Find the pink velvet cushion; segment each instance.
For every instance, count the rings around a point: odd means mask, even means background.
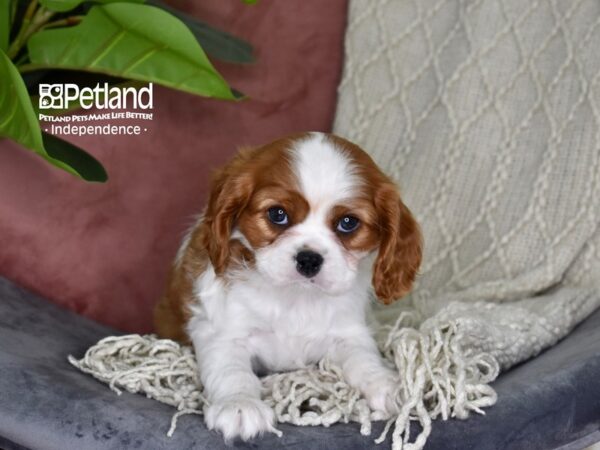
[[[111,178],[107,184],[87,184],[50,166],[34,155],[5,140],[0,141],[0,274],[68,308],[106,324],[131,332],[147,332],[152,329],[151,310],[162,290],[168,268],[184,232],[205,203],[209,172],[229,158],[239,146],[264,143],[280,135],[303,130],[330,130],[342,57],[342,43],[346,12],[346,0],[282,2],[261,1],[249,7],[240,1],[211,1],[175,3],[196,16],[246,39],[255,46],[257,63],[250,66],[217,65],[230,84],[251,97],[242,103],[218,102],[160,88],[154,92],[154,119],[141,137],[105,136],[68,138],[102,160]]]

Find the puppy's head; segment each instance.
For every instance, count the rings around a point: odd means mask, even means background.
[[[221,276],[229,270],[252,265],[271,285],[281,286],[298,285],[332,294],[340,294],[352,288],[359,271],[359,264],[370,254],[377,252],[373,268],[372,281],[377,297],[386,304],[410,291],[421,261],[421,236],[418,225],[401,199],[395,186],[378,168],[368,155],[357,146],[339,137],[318,133],[308,133],[279,140],[257,149],[241,151],[233,160],[215,175],[203,224],[204,244],[216,273]]]

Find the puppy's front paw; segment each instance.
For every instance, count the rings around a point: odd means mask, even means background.
[[[396,398],[396,393],[399,388],[399,379],[395,373],[386,370],[371,379],[361,390],[370,407],[374,412],[377,420],[387,419],[400,411]]]
[[[242,395],[235,395],[217,401],[206,407],[204,412],[206,425],[210,430],[214,429],[220,431],[227,442],[237,437],[246,440],[258,435],[268,432],[279,433],[274,426],[274,414],[271,408],[259,399]]]

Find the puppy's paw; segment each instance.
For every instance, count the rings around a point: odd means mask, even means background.
[[[361,390],[371,409],[374,411],[375,419],[380,420],[387,419],[401,411],[396,400],[396,394],[400,384],[398,376],[393,372],[388,370],[384,370],[369,380],[369,382],[361,388]]]
[[[274,413],[272,409],[259,399],[243,395],[235,395],[218,400],[204,409],[205,422],[208,428],[220,431],[223,435],[226,442],[228,442],[238,437],[244,440],[250,439],[265,432],[281,433],[274,426]]]

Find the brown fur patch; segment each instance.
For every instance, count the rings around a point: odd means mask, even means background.
[[[303,221],[308,213],[309,207],[305,199],[296,191],[282,186],[271,185],[260,188],[253,197],[248,207],[243,211],[238,222],[238,226],[240,230],[247,239],[253,248],[260,248],[268,245],[272,243],[290,227]],[[272,207],[281,206],[288,215],[289,224],[285,226],[280,226],[272,223],[268,218],[268,210]]]
[[[358,198],[341,205],[336,205],[331,211],[329,215],[331,228],[336,234],[343,246],[349,251],[361,251],[368,252],[374,250],[378,245],[380,238],[380,233],[378,219],[372,200],[368,199]],[[350,233],[344,233],[337,231],[337,226],[341,218],[347,215],[351,215],[359,219],[360,223],[358,228],[354,231]]]
[[[302,221],[309,207],[297,191],[295,179],[289,164],[288,153],[295,141],[307,136],[301,133],[271,143],[257,149],[242,149],[228,164],[216,171],[213,177],[208,201],[203,220],[193,229],[188,243],[178,264],[174,264],[170,272],[165,293],[155,308],[154,315],[157,333],[161,336],[185,342],[190,342],[185,327],[191,316],[190,303],[195,301],[194,282],[206,269],[210,260],[218,276],[226,276],[227,269],[254,264],[254,253],[239,241],[231,238],[233,227],[238,226],[253,248],[267,245],[286,230],[273,225],[267,218],[267,210],[273,206],[284,206],[293,220]]]
[[[368,232],[365,236],[364,245],[372,244],[374,236],[378,235],[379,245],[379,252],[374,265],[372,282],[377,296],[383,303],[388,304],[410,292],[422,260],[422,237],[420,228],[409,210],[402,201],[397,187],[378,167],[368,154],[354,144],[338,136],[328,135],[328,139],[341,151],[354,161],[359,174],[364,181],[362,200],[371,201],[377,218],[375,226],[367,224]],[[357,239],[359,236],[360,227],[357,231]],[[351,235],[347,238],[352,239]]]
[[[185,328],[191,316],[189,306],[194,300],[194,282],[208,266],[208,256],[203,244],[204,240],[201,229],[197,228],[193,231],[187,246],[180,261],[171,267],[165,292],[154,310],[154,321],[157,334],[162,337],[182,342],[189,343],[189,338]]]

